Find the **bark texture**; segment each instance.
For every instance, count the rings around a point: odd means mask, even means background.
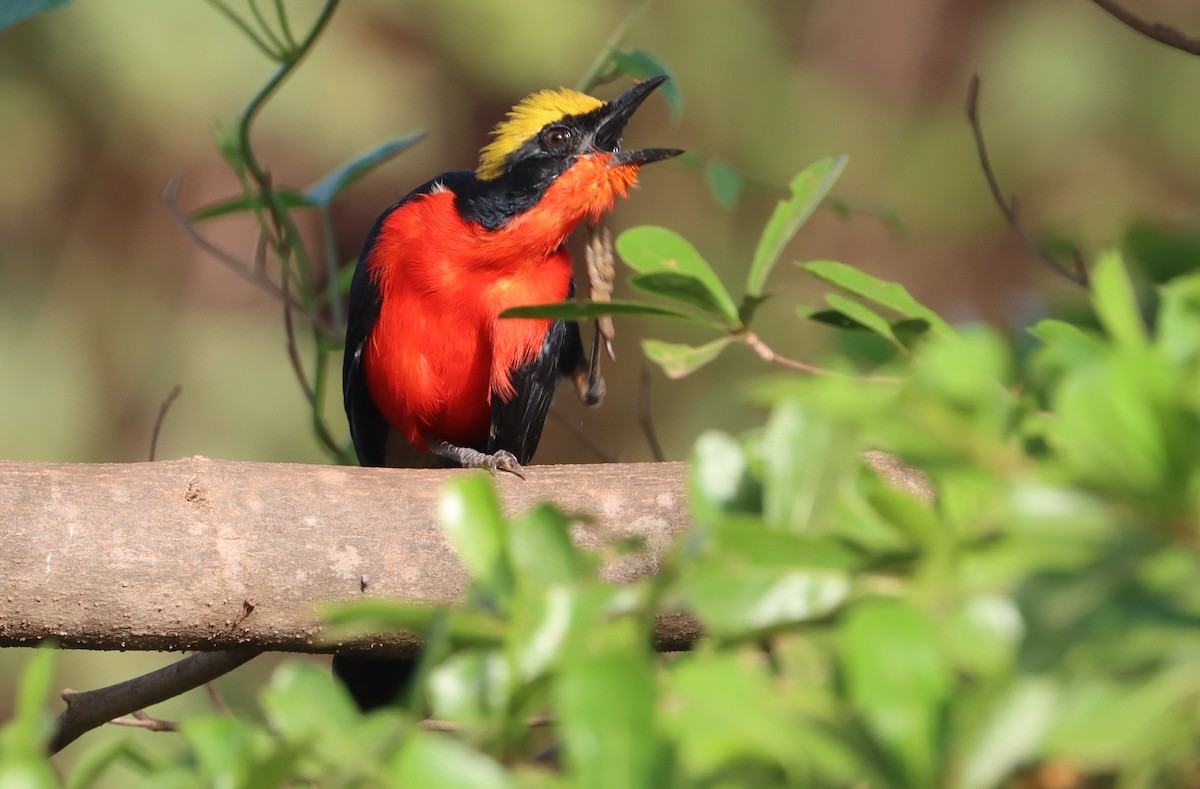
[[[464,472],[234,462],[197,457],[174,461],[103,465],[0,462],[0,646],[32,645],[48,638],[70,648],[158,650],[222,650],[242,647],[286,651],[326,651],[338,645],[322,642],[313,604],[371,595],[435,602],[460,600],[469,580],[436,521],[437,496],[447,476]],[[596,523],[574,527],[579,544],[596,549],[618,538],[638,537],[647,548],[642,554],[608,563],[606,577],[620,582],[652,574],[675,537],[688,528],[684,465],[679,462],[574,466],[530,466],[526,482],[502,473],[496,480],[507,510],[513,514],[548,499],[566,509],[595,514]],[[659,635],[663,648],[689,644],[700,632],[694,620],[683,615],[662,617]],[[407,653],[417,642],[400,634],[381,642]]]

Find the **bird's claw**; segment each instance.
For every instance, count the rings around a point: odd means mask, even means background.
[[[499,471],[504,471],[509,472],[517,476],[523,480],[526,478],[524,470],[522,466],[511,452],[500,450],[491,455],[485,455],[486,460],[485,465],[493,474]]]

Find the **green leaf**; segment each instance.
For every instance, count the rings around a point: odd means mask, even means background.
[[[263,706],[273,729],[289,741],[303,744],[326,741],[343,733],[353,725],[358,717],[356,709],[346,689],[334,681],[329,672],[314,664],[290,661],[282,664],[273,672],[270,683],[263,692]]]
[[[499,650],[465,650],[451,656],[434,667],[428,676],[427,691],[434,716],[473,728],[482,728],[501,720],[506,709],[513,689],[513,680],[508,662]]]
[[[872,331],[869,327],[859,322],[842,312],[832,309],[824,309],[820,310],[805,306],[799,306],[796,311],[798,316],[839,329],[847,331],[858,331],[867,332]]]
[[[1141,347],[1147,343],[1148,337],[1132,282],[1119,252],[1114,249],[1102,254],[1090,275],[1092,292],[1091,297],[1094,310],[1102,326],[1117,345]]]
[[[453,479],[444,486],[439,505],[439,519],[458,556],[478,586],[500,600],[506,599],[511,593],[513,581],[507,558],[506,524],[494,486],[490,477],[484,474],[470,474]]]
[[[704,322],[685,312],[675,309],[647,303],[623,301],[608,301],[583,303],[565,302],[509,308],[501,313],[500,318],[546,318],[560,320],[586,320],[604,316],[645,316],[678,318],[694,322]]]
[[[641,48],[637,48],[628,52],[614,51],[610,53],[609,57],[623,73],[637,80],[641,80],[660,75],[672,77],[658,89],[667,101],[670,109],[673,122],[677,124],[681,119],[683,108],[682,95],[672,73],[657,56]]]
[[[16,685],[12,719],[0,729],[0,752],[41,760],[45,739],[49,732],[49,722],[44,713],[45,707],[52,694],[57,654],[53,648],[45,646],[34,651],[24,668]]]
[[[750,474],[747,458],[741,444],[732,435],[716,430],[707,430],[697,438],[693,451],[688,476],[690,498],[695,522],[708,527],[722,515],[735,512],[758,512],[761,507],[761,493],[756,482]]]
[[[651,339],[642,341],[643,350],[648,358],[660,366],[669,378],[678,379],[686,376],[715,359],[734,338],[727,335],[700,346],[692,346],[680,343],[671,343]]]
[[[827,517],[844,481],[857,469],[856,441],[857,431],[853,426],[837,422],[831,414],[793,399],[781,402],[774,408],[764,430],[759,447],[763,463],[763,517],[771,524],[788,531],[801,532],[821,529],[827,525]]]
[[[851,588],[849,574],[843,571],[769,566],[744,561],[736,558],[708,557],[695,563],[682,581],[682,588],[690,607],[705,625],[705,631],[719,638],[742,639],[756,637],[780,627],[823,617],[831,613],[846,600]]]
[[[1042,753],[1044,737],[1054,718],[1058,700],[1056,690],[1052,682],[1042,678],[1024,677],[1005,692],[998,702],[991,705],[988,716],[979,733],[964,754],[960,775],[955,785],[963,789],[985,789],[1006,785],[1006,781],[1016,769]]]
[[[148,765],[136,755],[128,740],[123,738],[93,744],[79,754],[79,758],[71,767],[66,783],[67,789],[84,789],[91,786],[104,785],[99,783],[101,775],[115,764],[126,761],[144,769]],[[11,786],[18,785],[4,780],[0,772],[0,786]]]
[[[22,21],[39,13],[55,10],[66,5],[69,0],[6,0],[6,2],[0,5],[0,30],[10,27]]]
[[[408,738],[400,752],[392,769],[393,785],[403,787],[453,787],[457,789],[515,789],[516,785],[511,776],[501,764],[458,739],[441,733],[418,731]]]
[[[623,260],[638,273],[645,274],[664,272],[689,276],[699,281],[710,293],[721,314],[731,326],[738,326],[738,310],[731,297],[709,264],[688,241],[678,234],[665,228],[654,226],[640,226],[625,231],[617,238],[616,247]]]
[[[594,566],[593,558],[579,550],[571,540],[569,531],[570,519],[553,505],[542,503],[512,521],[508,530],[509,549],[513,571],[518,583],[530,583],[540,586],[568,583],[589,576]]]
[[[722,306],[718,304],[713,295],[699,279],[688,275],[671,272],[655,272],[651,273],[635,275],[628,280],[632,286],[643,292],[657,295],[690,305],[712,315],[719,321],[723,319]]]
[[[849,611],[842,629],[842,660],[850,699],[861,712],[868,727],[883,746],[903,767],[910,786],[935,786],[943,783],[938,779],[940,758],[939,747],[945,735],[941,729],[944,718],[943,708],[952,686],[952,676],[941,652],[933,624],[923,612],[899,601],[879,601],[860,605]]]
[[[767,279],[783,250],[799,229],[809,218],[841,174],[848,157],[842,155],[835,158],[822,159],[797,175],[790,183],[791,196],[778,204],[760,238],[753,260],[747,282],[747,292],[754,295],[762,294]]]
[[[933,311],[917,302],[902,285],[887,282],[845,264],[833,261],[816,261],[802,264],[803,268],[818,278],[855,295],[891,309],[906,318],[919,318],[927,321],[936,334],[949,336],[954,334],[953,329]]]
[[[563,666],[555,687],[559,727],[565,747],[565,759],[578,785],[587,789],[657,789],[667,784],[665,772],[666,754],[655,727],[656,692],[654,666],[647,655],[611,646],[606,650],[584,656]]]
[[[424,132],[415,132],[383,143],[345,163],[305,190],[305,194],[317,205],[328,206],[343,190],[378,166],[414,145],[424,137]]]
[[[330,641],[343,640],[356,636],[390,632],[427,632],[446,612],[440,607],[426,603],[407,603],[392,599],[368,598],[345,603],[318,605],[318,613],[329,626],[323,637]],[[485,611],[460,608],[449,612],[445,625],[447,636],[452,643],[460,645],[495,645],[504,637],[504,622],[494,615]]]
[[[824,296],[829,305],[862,326],[887,339],[903,350],[905,347],[894,333],[888,320],[872,309],[858,302],[835,293],[828,293]]]
[[[188,217],[193,223],[249,211],[266,209],[267,205],[262,195],[257,193],[227,199],[203,206],[189,213]],[[279,200],[282,206],[289,209],[311,207],[318,205],[307,196],[291,189],[276,187],[273,191],[274,196]]]
[[[744,758],[758,759],[784,766],[795,765],[804,750],[798,739],[795,723],[784,699],[762,666],[740,658],[736,653],[689,653],[670,664],[664,696],[663,725],[679,749],[683,766],[696,778],[717,773],[725,766]]]
[[[739,170],[726,162],[719,160],[712,160],[705,169],[706,178],[715,199],[726,208],[732,208],[737,205],[744,187],[744,178]]]
[[[1171,360],[1180,365],[1193,365],[1200,356],[1200,273],[1195,273],[1175,279],[1162,288],[1161,305],[1157,320],[1157,342]]]

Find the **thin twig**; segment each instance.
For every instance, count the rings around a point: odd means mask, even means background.
[[[283,314],[286,337],[286,345],[288,356],[296,378],[301,387],[307,401],[311,404],[313,397],[313,389],[309,382],[300,358],[292,313],[294,300],[290,298],[289,281],[285,278],[282,282],[283,292],[286,298],[283,299]]]
[[[1088,283],[1088,276],[1081,253],[1077,247],[1073,252],[1074,272],[1060,263],[1029,234],[1019,221],[1017,213],[1017,201],[1015,197],[1006,201],[991,165],[978,115],[978,99],[980,84],[979,75],[974,75],[969,83],[966,109],[967,115],[974,137],[980,163],[994,200],[1012,229],[1031,251],[1044,261],[1055,271],[1072,282],[1086,287]]]
[[[1200,56],[1200,39],[1189,37],[1175,27],[1161,23],[1147,21],[1137,16],[1114,0],[1092,0],[1093,3],[1133,30],[1157,42],[1190,54]]]
[[[856,375],[837,372],[814,366],[779,354],[753,332],[749,330],[744,330],[735,336],[749,347],[761,358],[766,362],[776,364],[806,373],[834,378],[850,379],[867,383],[896,384],[901,383],[903,379],[891,376]]]
[[[83,734],[104,724],[179,695],[229,672],[261,653],[257,649],[232,651],[195,653],[168,666],[121,683],[89,691],[78,692],[68,689],[61,694],[67,706],[55,722],[53,734],[47,747],[51,754],[59,752]]]
[[[331,337],[340,337],[340,333],[318,315],[308,311],[289,294],[285,294],[265,273],[264,266],[258,263],[249,263],[225,251],[201,234],[182,209],[178,202],[179,181],[178,177],[172,177],[164,191],[163,199],[168,212],[196,245],[245,279],[273,297],[288,303],[316,327]]]
[[[206,0],[206,2],[242,31],[259,50],[271,60],[279,60],[282,54],[275,50],[255,32],[249,24],[219,0]]]
[[[248,0],[248,5],[255,20],[258,24],[263,34],[263,38],[269,41],[274,50],[284,56],[288,55],[289,51],[285,43],[276,36],[274,31],[270,27],[258,7],[257,0]]]
[[[115,725],[143,729],[151,731],[170,732],[178,732],[178,726],[175,722],[152,717],[143,710],[137,710],[129,717],[118,717],[107,722],[111,725]]]
[[[214,711],[224,716],[231,716],[231,712],[213,683],[211,682],[205,682],[204,687]]]
[[[620,463],[620,456],[605,449],[572,418],[562,412],[556,403],[552,403],[548,413],[555,418],[568,432],[604,463]]]
[[[652,455],[657,462],[662,462],[666,459],[653,422],[651,395],[651,378],[648,366],[643,362],[640,373],[638,391],[637,414],[638,422],[644,436],[650,448]]]
[[[153,428],[148,460],[152,463],[156,458],[157,445],[161,429],[168,411],[182,390],[181,384],[175,384],[161,403]]]

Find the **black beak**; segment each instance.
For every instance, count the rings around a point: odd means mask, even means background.
[[[656,148],[622,151],[620,147],[624,128],[636,110],[653,91],[669,78],[664,75],[659,75],[638,83],[599,110],[601,119],[593,139],[593,145],[596,150],[614,154],[610,167],[625,165],[640,165],[673,157],[684,153],[681,149]]]

